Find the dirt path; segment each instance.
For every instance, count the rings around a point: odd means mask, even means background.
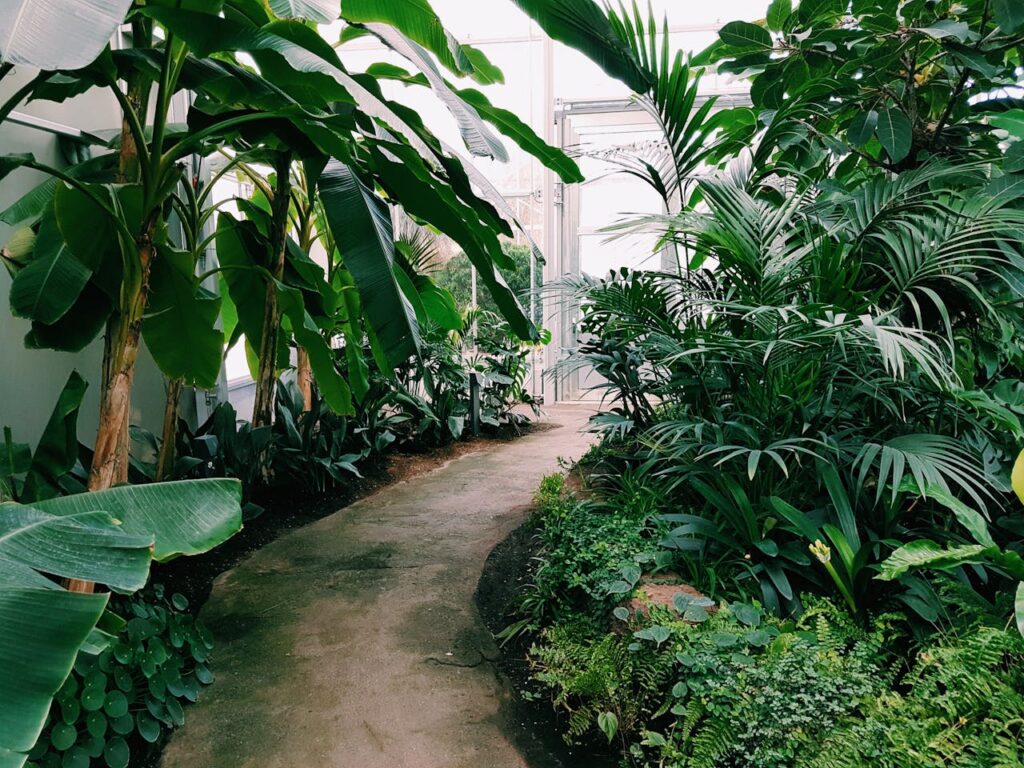
[[[589,443],[578,431],[590,412],[581,406],[557,406],[549,410],[548,420],[561,426],[458,458],[427,474],[387,488],[331,516],[276,541],[218,579],[202,615],[217,637],[215,668],[217,681],[187,713],[188,722],[167,747],[161,768],[515,768],[526,764],[505,736],[501,707],[506,692],[488,661],[497,651],[474,606],[473,597],[488,551],[523,521],[541,476],[557,470],[557,458],[577,458]]]

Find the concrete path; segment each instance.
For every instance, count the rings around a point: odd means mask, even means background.
[[[557,458],[579,458],[589,443],[579,430],[591,412],[588,407],[568,405],[550,408],[547,420],[560,426],[460,457],[429,473],[389,487],[317,523],[284,536],[219,578],[201,615],[217,637],[214,665],[217,680],[187,712],[187,724],[168,745],[161,768],[514,768],[526,765],[504,734],[501,705],[506,693],[488,661],[497,651],[474,606],[474,593],[488,552],[524,520],[541,477],[558,469]]]

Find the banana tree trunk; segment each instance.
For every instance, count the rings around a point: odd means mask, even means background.
[[[297,353],[296,377],[298,386],[303,398],[303,412],[308,412],[312,410],[312,396],[313,374],[308,353],[303,348],[299,347]]]
[[[272,222],[271,240],[273,248],[273,261],[270,271],[275,279],[267,281],[265,304],[260,347],[258,351],[258,371],[252,421],[255,427],[265,426],[271,423],[276,385],[278,338],[280,322],[276,281],[283,280],[289,221],[288,216],[291,193],[290,179],[291,155],[284,151],[275,162],[276,184],[273,198],[271,202]]]
[[[147,301],[149,276],[154,250],[152,239],[153,226],[149,225],[139,241],[138,255],[141,279],[136,292],[109,322],[104,357],[99,422],[88,484],[88,491],[103,490],[127,481],[128,457],[128,427],[130,422],[131,396],[141,336],[141,324]],[[75,580],[69,580],[68,589],[74,592],[94,592],[94,583]]]
[[[144,225],[137,242],[137,248],[141,278],[133,295],[122,295],[122,306],[108,321],[104,344],[100,401],[99,423],[88,483],[88,491],[103,490],[128,481],[129,431],[132,389],[141,334],[141,323],[147,299],[150,266],[154,252],[152,237],[156,222],[152,220]],[[126,114],[122,117],[121,144],[118,159],[118,182],[133,183],[139,179],[140,171],[138,148]],[[140,73],[131,73],[127,80],[126,101],[136,115],[146,115],[148,91],[145,80]],[[143,18],[132,23],[134,46],[147,48],[153,39],[151,25]],[[68,580],[67,587],[71,592],[92,593],[96,586],[90,581]],[[122,285],[122,290],[127,293],[128,285]]]
[[[167,386],[161,445],[159,453],[156,471],[156,481],[161,482],[170,479],[176,457],[176,440],[180,399],[183,388],[183,379],[177,378],[167,382]]]

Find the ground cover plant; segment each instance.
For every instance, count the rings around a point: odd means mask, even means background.
[[[580,277],[562,286],[580,307],[580,348],[561,368],[595,371],[604,400],[592,423],[601,444],[581,467],[586,493],[577,497],[549,478],[538,496],[537,566],[512,633],[532,632],[535,682],[565,714],[566,737],[603,734],[628,766],[1018,765],[1020,690],[1014,668],[1020,645],[1022,500],[1011,489],[1021,481],[1020,354],[1023,207],[1017,184],[1023,17],[1010,4],[982,2],[776,2],[761,20],[729,22],[709,49],[689,56],[669,48],[667,25],[633,5],[603,9],[582,2],[574,15],[593,35],[574,44],[630,85],[663,129],[664,142],[639,158],[619,151],[604,158],[650,184],[664,198],[664,213],[608,222],[609,238],[643,230],[674,258],[675,269]],[[752,106],[719,110],[694,96],[704,66],[749,80]],[[551,35],[567,37],[568,19],[543,3],[521,3]]]

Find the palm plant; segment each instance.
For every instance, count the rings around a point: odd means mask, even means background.
[[[742,583],[753,577],[765,603],[777,610],[795,608],[800,587],[833,582],[853,610],[859,611],[880,587],[870,579],[881,556],[911,529],[944,528],[943,508],[962,500],[982,514],[997,515],[1004,485],[990,459],[1001,451],[995,424],[1018,418],[993,400],[983,412],[965,389],[952,341],[1000,323],[985,285],[1015,279],[1021,266],[1017,240],[1024,216],[1008,197],[963,187],[964,174],[939,165],[847,192],[785,196],[770,188],[746,186],[750,174],[740,169],[699,183],[709,212],[663,217],[665,231],[694,254],[692,273],[623,273],[602,281],[583,279],[576,286],[586,300],[582,330],[601,340],[586,343],[570,365],[591,365],[603,375],[614,405],[594,426],[614,437],[633,436],[642,458],[657,458],[659,483],[682,514],[670,516],[679,525],[666,542],[687,557],[719,562]],[[824,570],[809,569],[808,543],[827,542],[814,550]]]

